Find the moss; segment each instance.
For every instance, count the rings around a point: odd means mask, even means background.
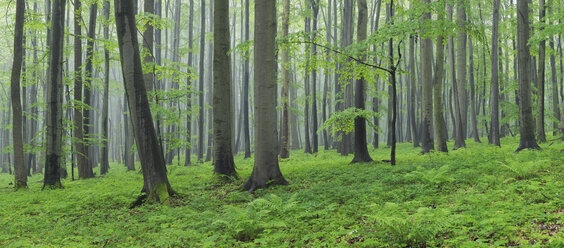
[[[154,186],[149,195],[149,201],[152,202],[158,202],[162,204],[164,204],[168,203],[171,195],[169,192],[167,184],[164,182],[162,182],[155,185]]]
[[[15,182],[14,189],[17,191],[21,189],[27,189],[28,187],[26,182],[24,182],[16,180]]]

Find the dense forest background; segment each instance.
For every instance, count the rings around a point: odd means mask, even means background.
[[[409,163],[434,156],[446,160],[465,161],[460,153],[447,157],[450,152],[474,148],[471,157],[490,150],[493,159],[516,156],[517,160],[500,162],[522,181],[545,168],[515,169],[514,165],[541,155],[510,155],[526,149],[545,150],[548,166],[560,166],[555,175],[561,175],[561,145],[564,134],[564,5],[558,0],[472,0],[468,1],[448,0],[395,1],[391,0],[287,0],[273,1],[251,0],[137,0],[117,1],[95,0],[17,0],[0,2],[1,21],[0,54],[0,173],[13,174],[11,185],[17,189],[32,187],[28,179],[42,173],[41,188],[62,188],[66,183],[106,175],[112,170],[139,171],[142,175],[142,193],[132,206],[138,206],[145,202],[179,202],[186,197],[168,179],[178,166],[213,165],[205,172],[221,185],[235,182],[251,193],[273,185],[288,185],[285,170],[280,164],[295,161],[334,161],[357,163],[371,162],[400,167],[387,172],[400,174]],[[298,178],[303,175],[290,168]]]

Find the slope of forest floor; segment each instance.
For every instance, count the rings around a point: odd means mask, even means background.
[[[209,163],[190,167],[168,166],[169,178],[174,189],[184,195],[169,205],[145,205],[132,209],[128,208],[138,195],[142,185],[142,175],[138,172],[127,172],[123,166],[113,164],[109,174],[93,179],[76,181],[64,180],[65,190],[41,191],[41,175],[31,176],[29,190],[14,192],[8,185],[13,176],[0,174],[0,247],[126,247],[130,246],[153,247],[334,247],[338,246],[351,247],[496,247],[500,246],[563,247],[564,177],[564,144],[558,141],[541,145],[543,151],[523,151],[517,154],[512,153],[518,145],[518,138],[504,138],[500,148],[468,141],[468,148],[451,151],[447,154],[434,153],[423,155],[410,144],[400,144],[398,148],[398,164],[394,167],[386,163],[378,162],[350,165],[352,156],[342,157],[334,151],[321,151],[316,155],[307,155],[300,151],[292,151],[290,159],[281,161],[282,172],[291,185],[273,187],[251,194],[241,190],[241,186],[252,171],[252,160],[237,156],[236,161],[241,180],[228,185],[217,185],[212,178],[212,169]],[[389,148],[371,150],[372,157],[378,161],[389,158]]]

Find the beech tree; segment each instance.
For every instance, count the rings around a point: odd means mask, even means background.
[[[17,0],[16,5],[16,12],[14,36],[14,52],[11,75],[11,83],[10,92],[12,103],[13,118],[12,127],[13,131],[12,132],[14,155],[14,171],[15,181],[14,186],[16,190],[22,188],[27,188],[27,175],[24,162],[23,141],[23,131],[22,110],[22,106],[20,92],[20,80],[23,58],[23,38],[25,15],[25,4],[24,0]]]
[[[135,18],[133,0],[114,0],[116,24],[123,77],[127,98],[131,121],[142,169],[144,184],[141,192],[146,194],[150,200],[165,202],[174,192],[171,187],[167,177],[165,165],[164,156],[158,142],[151,113],[143,76]]]
[[[255,137],[255,159],[252,173],[243,188],[251,192],[261,188],[274,184],[279,184],[284,185],[289,184],[282,175],[278,161],[278,146],[277,121],[276,100],[277,96],[276,71],[277,64],[276,59],[276,47],[275,43],[277,27],[276,1],[255,1],[255,28],[254,35],[255,39],[254,64],[254,83]]]

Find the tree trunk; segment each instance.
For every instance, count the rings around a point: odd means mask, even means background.
[[[133,129],[142,168],[144,183],[142,191],[148,194],[149,199],[161,202],[165,201],[174,193],[169,183],[164,162],[164,157],[159,145],[153,124],[153,122],[144,82],[138,41],[135,23],[135,16],[133,12],[133,0],[114,0],[115,10],[116,24],[120,54],[120,59],[122,66],[124,85],[126,91]]]
[[[208,45],[208,54],[207,52],[208,60],[207,58],[208,63],[207,74],[208,72],[207,87],[208,89],[207,94],[207,98],[208,106],[212,106],[213,104],[214,91],[213,90],[213,56],[214,46],[213,42],[209,42]],[[207,133],[208,136],[207,141],[207,146],[205,162],[212,160],[213,145],[213,116],[214,108],[209,108],[207,118],[208,123],[207,128],[208,128]],[[210,22],[209,29],[209,33],[213,33],[214,25],[214,16],[213,12],[214,4],[214,0],[210,0],[209,11],[209,18]]]
[[[63,40],[64,34],[64,26],[65,0],[53,0],[53,4],[51,16],[52,18],[51,23],[49,49],[50,47],[48,74],[47,92],[46,137],[46,144],[44,182],[43,188],[62,188],[60,177],[63,129],[62,120],[62,90],[63,72],[62,67],[64,44]]]
[[[231,177],[236,177],[235,164],[233,160],[232,145],[232,110],[231,106],[232,102],[231,61],[229,54],[230,46],[229,13],[229,4],[228,0],[217,0],[214,4],[214,26],[213,79],[213,110],[213,116],[214,162],[214,172],[219,176],[228,178]]]
[[[251,154],[250,145],[250,139],[249,116],[249,59],[245,59],[243,65],[243,100],[242,98],[243,104],[243,126],[245,146],[245,153],[244,158],[250,158]],[[250,14],[250,7],[249,0],[245,0],[245,35],[244,33],[245,38],[245,42],[250,41],[250,20],[249,22]]]
[[[22,70],[23,54],[23,38],[25,15],[25,1],[21,0],[17,0],[16,5],[16,15],[14,35],[14,50],[11,77],[11,96],[13,116],[12,128],[14,156],[14,169],[15,181],[14,186],[16,190],[23,188],[27,188],[27,174],[24,162],[23,141],[23,132],[22,109],[20,91],[20,79]]]
[[[520,124],[520,144],[516,151],[518,152],[524,149],[540,149],[535,139],[534,132],[534,122],[532,114],[530,83],[530,54],[528,45],[527,45],[529,37],[529,13],[528,0],[517,0],[517,25],[518,61],[519,102]]]
[[[107,173],[109,169],[109,154],[108,129],[109,122],[108,118],[109,106],[109,84],[110,62],[109,50],[107,46],[108,45],[104,45],[104,73],[105,71],[104,80],[103,107],[102,108],[102,146],[101,157],[100,174],[103,175]],[[110,13],[110,1],[103,1],[103,8],[105,20],[109,21]],[[109,23],[104,26],[104,39],[107,40],[109,39]]]
[[[205,28],[206,24],[205,11],[205,0],[201,0],[200,23],[200,43],[199,66],[199,106],[198,129],[198,161],[203,163],[204,145],[204,85],[205,47],[205,35],[206,31]]]
[[[313,10],[313,26],[312,30],[313,34],[313,39],[314,43],[312,47],[312,54],[314,65],[312,68],[312,80],[311,84],[312,106],[312,141],[311,139],[312,145],[312,152],[317,154],[318,150],[318,135],[317,131],[318,127],[317,110],[317,53],[317,45],[315,41],[317,36],[318,26],[319,0],[310,0],[311,5]]]
[[[252,192],[257,189],[266,187],[273,184],[280,184],[284,185],[289,184],[282,175],[278,164],[277,145],[277,122],[276,99],[277,94],[276,73],[277,62],[275,58],[276,48],[275,41],[277,28],[276,1],[255,1],[255,31],[254,76],[255,80],[254,89],[255,113],[255,159],[252,174],[244,186],[245,189]]]
[[[148,65],[150,69],[146,71],[144,75],[144,79],[146,86],[147,91],[149,92],[153,91],[153,84],[156,67],[154,64],[154,49],[153,45],[154,41],[154,23],[152,15],[156,14],[155,13],[155,0],[144,0],[144,12],[149,15],[152,20],[145,24],[145,30],[143,33],[143,49],[145,53],[144,59],[144,63]]]
[[[93,70],[94,42],[96,33],[97,11],[97,4],[95,3],[91,5],[90,12],[90,16],[88,34],[88,38],[86,50],[85,78],[84,83],[84,104],[87,106],[93,107],[92,94],[92,86]],[[92,134],[96,133],[92,130],[94,126],[93,115],[93,111],[86,108],[83,112],[83,127],[86,139],[90,138],[94,138]],[[86,157],[88,170],[91,171],[94,166],[96,165],[93,150],[89,144],[89,142],[84,142],[84,149]]]
[[[536,126],[537,136],[538,143],[542,143],[546,142],[546,136],[544,124],[545,124],[545,88],[545,57],[546,43],[545,39],[540,40],[539,51],[538,76],[538,82],[537,109]],[[545,6],[545,0],[539,0],[539,17],[541,24],[545,23],[545,15],[546,11]],[[539,32],[543,31],[544,27],[541,25]]]
[[[280,158],[289,158],[290,153],[289,144],[289,101],[288,97],[289,79],[290,81],[289,75],[290,71],[289,64],[289,48],[283,48],[281,57],[282,63],[282,82],[281,97],[282,111],[281,134],[281,147]],[[290,0],[284,0],[283,6],[282,29],[282,36],[284,37],[288,36],[289,30],[290,4]]]
[[[310,52],[311,48],[311,43],[309,43],[311,35],[311,18],[307,17],[306,16],[304,25],[305,27],[306,38],[305,39],[309,42],[305,44],[305,65],[304,88],[305,93],[304,116],[304,153],[312,153],[311,145],[310,130],[310,115],[309,111],[310,103],[310,98],[311,98],[309,89],[310,85],[310,67],[312,67],[311,62],[311,56]],[[309,3],[310,0],[306,0],[308,12],[311,7]]]
[[[192,120],[192,95],[191,93],[193,89],[191,76],[187,78],[187,91],[188,89],[187,98],[187,104],[186,108],[187,112],[186,119],[187,117],[186,126],[187,130],[186,135],[189,145],[186,147],[185,156],[185,166],[191,165],[191,156],[192,150],[191,146],[192,140],[191,136],[192,136],[191,132]],[[188,46],[189,50],[188,52],[187,73],[192,73],[193,61],[193,32],[194,22],[193,18],[194,12],[194,0],[190,0],[189,19],[188,42]]]
[[[436,150],[440,152],[448,152],[447,142],[448,138],[447,131],[445,125],[445,120],[443,112],[443,92],[442,88],[445,73],[444,73],[444,39],[443,35],[439,35],[437,39],[436,48],[436,67],[435,74],[433,82],[433,110],[435,127],[436,145]],[[439,21],[442,21],[444,18],[444,14],[438,14]]]
[[[421,73],[422,81],[422,115],[423,113],[421,128],[421,145],[423,154],[430,152],[430,150],[434,149],[433,130],[433,73],[432,63],[428,63],[432,60],[432,51],[433,53],[432,40],[428,37],[422,39],[420,47],[422,67]],[[424,23],[431,20],[431,12],[427,12],[422,15],[421,21]],[[429,4],[430,0],[423,0],[424,3]],[[426,30],[422,30],[424,37]]]
[[[489,138],[489,143],[500,147],[500,132],[499,109],[499,98],[498,59],[499,52],[492,52],[491,55],[492,76],[491,77],[491,105],[492,109],[491,122],[491,126]],[[498,51],[499,14],[499,10],[500,0],[494,0],[493,13],[492,45],[492,51]]]
[[[475,142],[480,143],[480,142],[477,124],[476,109],[476,105],[474,81],[474,67],[473,50],[473,46],[472,39],[473,38],[469,37],[468,41],[469,55],[468,53],[469,59],[469,79],[471,94],[470,92],[471,102],[470,100],[471,108],[471,115],[472,129],[473,137]]]
[[[354,135],[355,135],[354,153],[354,157],[351,163],[366,162],[373,161],[367,149],[366,130],[366,120],[362,117],[356,117],[354,121],[355,129]],[[363,41],[367,38],[367,5],[366,0],[358,0],[357,4],[358,10],[357,42],[359,43]],[[355,83],[355,108],[365,110],[365,99],[366,83],[364,77],[361,76]],[[364,60],[364,56],[362,56],[361,60]]]
[[[466,58],[467,54],[466,49],[467,36],[466,31],[466,3],[460,2],[457,5],[457,18],[456,22],[458,27],[457,36],[457,52],[456,57],[457,61],[456,65],[457,69],[456,70],[457,78],[455,96],[459,106],[458,111],[460,129],[457,136],[456,141],[455,148],[460,148],[466,146],[465,142],[467,129],[467,111],[466,94],[467,96],[466,87]]]

